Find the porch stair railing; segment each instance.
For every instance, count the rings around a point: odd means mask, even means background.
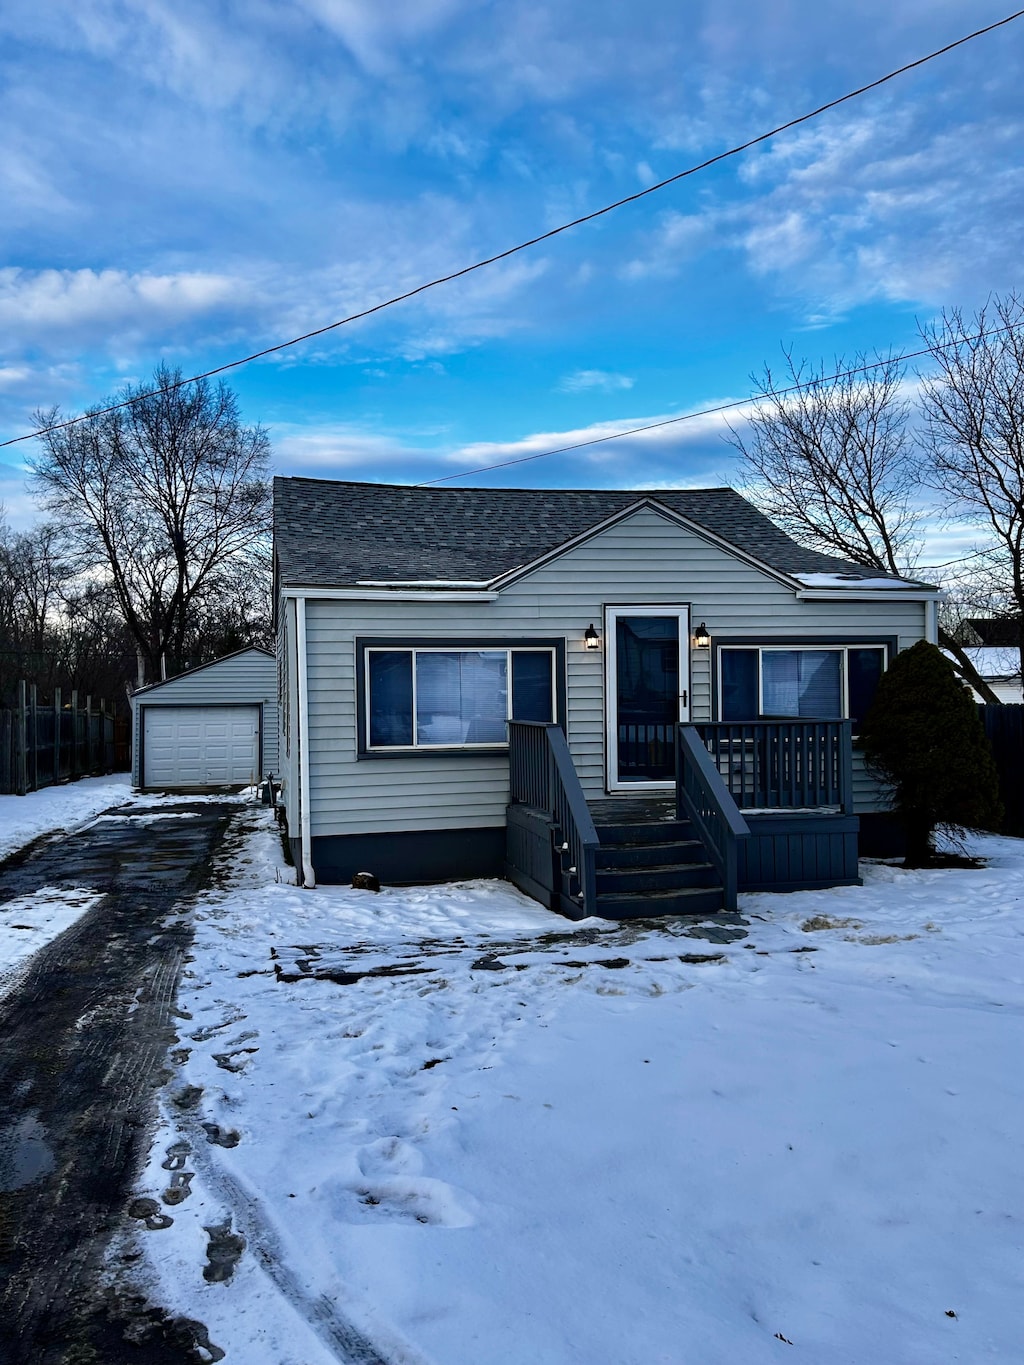
[[[554,723],[510,721],[510,798],[512,803],[529,806],[546,815],[552,826],[553,852],[561,871],[562,894],[577,905],[584,915],[594,913],[597,902],[596,866],[599,838],[562,729]]]
[[[738,874],[738,841],[749,836],[750,830],[696,726],[683,724],[677,727],[676,748],[676,811],[679,819],[687,819],[692,823],[703,843],[709,859],[718,871],[723,890],[723,908],[733,913],[737,908]]]

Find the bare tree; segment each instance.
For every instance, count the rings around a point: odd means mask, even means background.
[[[7,696],[18,679],[25,678],[48,690],[59,683],[62,653],[62,608],[63,594],[72,572],[61,547],[61,533],[52,523],[43,523],[27,531],[13,532],[0,522],[0,692]]]
[[[78,572],[109,583],[137,653],[139,684],[181,666],[195,618],[216,594],[234,562],[266,533],[269,519],[269,443],[262,428],[241,423],[236,397],[226,385],[201,381],[181,386],[181,371],[160,365],[149,384],[126,387],[119,396],[131,405],[111,413],[93,412],[84,422],[58,431],[59,410],[37,414],[42,452],[33,462],[34,482],[49,512],[61,523]]]
[[[988,601],[1001,605],[1001,614],[1016,620],[1021,663],[1024,668],[1024,297],[1012,292],[992,300],[969,320],[957,309],[944,311],[940,322],[921,330],[938,373],[922,379],[923,443],[931,484],[946,497],[949,509],[965,521],[983,524],[996,547],[984,558]]]
[[[833,374],[795,359],[786,351],[784,371],[778,377],[767,365],[761,377],[755,377],[755,404],[746,437],[733,429],[731,443],[738,449],[753,501],[801,543],[867,568],[903,577],[911,575],[920,552],[921,506],[920,453],[909,429],[912,408],[901,392],[905,374],[901,361],[890,355],[837,357]],[[987,700],[998,700],[956,640],[940,625],[939,642],[954,655],[958,671]]]

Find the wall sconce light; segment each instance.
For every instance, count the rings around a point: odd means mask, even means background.
[[[589,650],[595,650],[600,648],[600,637],[592,622],[587,628],[584,634],[584,640],[585,648]]]
[[[703,621],[695,628],[693,640],[695,648],[705,649],[710,647],[711,640],[710,633],[706,625]]]

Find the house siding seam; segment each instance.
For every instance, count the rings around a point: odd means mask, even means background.
[[[328,601],[307,595],[311,815],[313,837],[388,831],[488,827],[503,824],[508,796],[507,760],[501,755],[445,754],[357,758],[356,637],[565,637],[569,747],[588,798],[604,796],[604,640],[598,652],[583,649],[583,632],[592,621],[603,631],[603,607],[618,604],[689,604],[692,622],[705,621],[718,643],[736,637],[876,638],[880,633],[896,637],[903,649],[925,636],[925,608],[922,602],[801,602],[790,588],[648,507],[510,585],[492,603]],[[691,716],[697,721],[713,718],[711,650],[691,650]],[[885,808],[882,794],[855,754],[854,803],[857,812]]]
[[[258,705],[262,707],[262,774],[278,773],[279,741],[276,665],[273,657],[258,649],[250,649],[201,667],[138,693],[131,700],[133,741],[132,750],[132,784],[137,788],[141,782],[140,718],[146,709],[160,707]]]

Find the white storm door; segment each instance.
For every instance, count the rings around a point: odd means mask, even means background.
[[[689,653],[690,649],[689,606],[678,605],[608,606],[605,620],[607,786],[610,791],[673,788],[675,777],[675,726],[690,717]]]

